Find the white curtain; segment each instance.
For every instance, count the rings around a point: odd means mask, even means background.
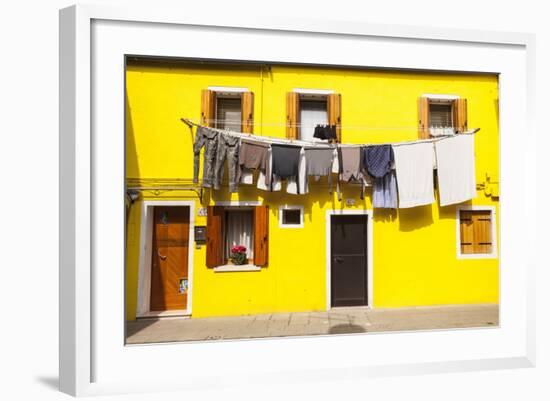
[[[245,246],[247,250],[247,258],[249,259],[253,258],[253,215],[252,210],[246,210],[242,211],[236,210],[228,210],[226,218],[226,236],[225,247],[226,257],[229,258],[231,251],[231,247],[239,245]]]
[[[313,137],[314,131],[316,125],[324,125],[328,124],[328,118],[326,102],[322,101],[304,101],[300,103],[300,140],[318,141],[322,140]]]

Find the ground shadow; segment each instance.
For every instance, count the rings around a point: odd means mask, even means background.
[[[56,376],[39,376],[35,378],[37,382],[41,383],[41,384],[50,389],[58,391],[59,389],[59,378]]]

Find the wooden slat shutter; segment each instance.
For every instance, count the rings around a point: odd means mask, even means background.
[[[430,139],[429,128],[429,99],[426,97],[420,97],[418,100],[418,130],[419,134],[418,135],[418,139]]]
[[[253,133],[253,124],[254,102],[254,97],[253,92],[244,92],[241,99],[242,119],[242,125],[241,130],[245,133]]]
[[[473,213],[474,239],[474,253],[492,253],[491,216],[491,211],[477,211]]]
[[[294,92],[288,92],[286,98],[286,139],[298,139],[298,128],[300,120],[299,117],[299,94]]]
[[[472,215],[472,211],[460,211],[460,238],[461,254],[471,254],[475,252],[474,241],[474,229]]]
[[[207,89],[203,89],[201,93],[201,124],[206,126],[213,127],[215,126],[215,116],[216,96],[215,92]]]
[[[224,208],[220,206],[208,206],[207,211],[206,247],[206,265],[210,268],[222,265],[224,264],[223,245]]]
[[[455,129],[459,132],[463,132],[467,130],[467,99],[460,98],[453,101],[453,124]]]
[[[259,266],[267,266],[268,264],[269,232],[269,206],[257,206],[254,210],[254,265]]]
[[[336,129],[337,141],[339,144],[341,141],[341,94],[329,94],[327,99],[328,113],[328,121],[330,125],[336,125]]]

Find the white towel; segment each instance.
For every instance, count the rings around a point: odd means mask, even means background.
[[[432,141],[415,143],[393,146],[399,201],[399,208],[406,208],[430,204],[434,202],[433,174],[433,154],[434,150]]]
[[[249,169],[243,168],[241,172],[241,178],[240,183],[243,184],[253,184],[253,172]]]
[[[476,189],[475,169],[474,146],[474,135],[460,134],[455,136],[437,141],[435,146],[437,165],[437,170],[440,205],[443,206],[460,203],[475,198],[477,194]]]

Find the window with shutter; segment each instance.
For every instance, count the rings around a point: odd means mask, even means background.
[[[419,139],[427,139],[434,137],[445,135],[451,135],[457,132],[463,132],[467,130],[467,100],[449,95],[432,95],[433,97],[426,95],[419,98],[418,105],[418,113],[419,117],[418,121]]]
[[[206,89],[202,91],[201,109],[201,124],[211,127],[239,132],[253,133],[254,119],[254,97],[253,93],[242,88],[235,88],[213,87],[210,89]]]
[[[299,92],[291,92],[287,93],[287,99],[286,108],[287,112],[286,123],[286,137],[289,139],[298,139],[314,141],[322,141],[324,140],[313,137],[316,125],[335,125],[337,141],[340,142],[341,138],[341,95],[332,93],[324,90],[312,90],[308,93],[306,89]]]
[[[241,245],[246,247],[246,254],[248,261],[256,266],[268,266],[269,223],[268,206],[247,207],[231,206],[208,206],[207,211],[206,252],[206,264],[210,269],[231,264],[230,256],[232,247]]]
[[[492,210],[459,210],[460,238],[460,254],[466,255],[479,254],[492,254],[494,245],[492,234],[493,231]]]

